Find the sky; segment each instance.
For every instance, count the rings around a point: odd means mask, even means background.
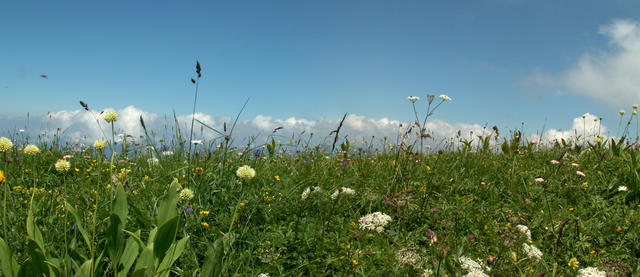
[[[606,1],[537,1],[515,0],[441,1],[339,1],[5,1],[0,6],[0,129],[61,127],[80,130],[68,132],[78,135],[96,121],[84,112],[77,101],[83,100],[94,110],[114,109],[129,116],[122,116],[118,126],[124,132],[139,133],[138,116],[142,114],[158,119],[156,128],[166,125],[161,119],[174,113],[188,121],[192,111],[195,86],[189,80],[195,75],[195,64],[198,60],[202,66],[196,110],[203,120],[219,128],[237,115],[245,101],[250,100],[240,116],[241,134],[249,136],[286,124],[285,131],[323,132],[331,129],[348,112],[349,130],[358,135],[393,135],[398,124],[412,122],[414,114],[407,96],[418,96],[419,114],[425,115],[427,94],[445,94],[454,99],[439,107],[433,117],[433,132],[451,135],[456,129],[477,130],[495,125],[502,130],[524,129],[528,133],[550,131],[562,133],[579,128],[575,121],[586,113],[603,118],[602,124],[615,131],[619,118],[618,111],[640,102],[640,2],[628,0]]]

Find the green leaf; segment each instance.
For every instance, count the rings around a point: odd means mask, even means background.
[[[176,206],[178,201],[177,190],[179,186],[178,180],[174,178],[173,182],[171,183],[167,192],[159,204],[158,212],[157,217],[157,222],[158,226],[162,226],[166,222],[176,216],[177,214]]]
[[[32,276],[49,276],[49,268],[45,262],[46,260],[45,256],[39,245],[32,239],[27,240],[27,252],[31,259],[31,269],[34,274],[36,274]]]
[[[144,249],[138,258],[136,262],[136,266],[134,269],[134,276],[145,276],[145,272],[149,269],[153,269],[154,267],[153,246],[152,242],[150,245],[144,248]],[[141,275],[136,275],[138,274],[143,274]]]
[[[122,184],[118,184],[116,187],[116,197],[113,202],[112,207],[112,212],[116,214],[120,219],[122,221],[123,229],[125,225],[126,226],[128,214],[128,211],[127,196]]]
[[[158,267],[158,273],[162,277],[168,277],[170,272],[171,267],[175,262],[182,254],[186,246],[187,240],[188,242],[189,236],[183,238],[176,243],[173,243],[167,251],[167,253]]]
[[[84,277],[91,276],[91,266],[93,261],[94,260],[90,259],[88,260],[87,260],[81,265],[79,269],[74,276],[75,277]]]
[[[41,233],[38,227],[35,223],[35,220],[33,214],[33,200],[35,193],[35,191],[32,195],[30,202],[30,207],[28,211],[27,224],[27,233],[30,239],[33,239],[35,243],[39,246],[41,251],[44,255],[45,252],[44,247],[44,241]]]
[[[120,257],[124,248],[124,235],[122,231],[123,224],[118,215],[114,214],[111,214],[109,220],[110,218],[110,224],[106,232],[107,247],[107,251],[113,262],[114,267],[118,265]]]
[[[140,238],[140,230],[139,230],[135,233],[129,232],[131,231],[123,230],[126,233],[132,238],[133,238],[138,245],[140,251],[141,250],[145,248],[145,245]]]
[[[164,255],[174,241],[176,236],[178,224],[179,216],[175,216],[161,226],[159,228],[154,240],[154,248],[153,250],[155,259],[160,260],[164,257]]]
[[[65,207],[71,214],[73,218],[75,224],[78,230],[81,234],[85,243],[89,249],[92,249],[92,245],[90,241],[89,236],[87,232],[84,228],[81,220],[77,213],[77,212],[74,207],[67,202],[65,200]]]
[[[18,266],[17,262],[12,255],[12,253],[7,243],[0,237],[0,271],[7,277],[13,277],[17,276]]]
[[[138,255],[139,250],[138,243],[132,235],[127,241],[126,246],[123,252],[121,259],[122,268],[119,271],[119,276],[127,276],[127,274],[134,263]]]
[[[201,269],[201,276],[209,277],[220,276],[221,271],[222,267],[222,262],[224,255],[224,248],[223,244],[222,237],[220,237],[214,242],[213,246],[209,245],[206,256]]]

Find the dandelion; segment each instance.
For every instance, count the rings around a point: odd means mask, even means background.
[[[414,103],[419,100],[419,97],[415,96],[410,96],[406,98],[413,103]]]
[[[526,243],[523,243],[523,250],[528,257],[538,261],[542,259],[543,254],[538,248],[533,245],[530,245]]]
[[[36,145],[30,144],[23,149],[23,151],[25,154],[26,155],[34,155],[40,153],[40,150]]]
[[[374,230],[380,233],[384,231],[384,227],[393,220],[390,216],[380,212],[375,212],[360,218],[358,222],[360,223],[360,229],[365,230]]]
[[[556,165],[560,164],[560,162],[556,160],[551,160],[551,163],[555,165]]]
[[[208,226],[210,225],[206,222],[202,222],[201,225],[202,226],[206,228],[210,227]]]
[[[118,114],[114,111],[113,110],[106,112],[106,114],[104,116],[105,121],[109,123],[111,123],[117,121],[118,117]]]
[[[251,179],[255,177],[256,175],[256,173],[254,169],[247,165],[243,165],[245,166],[239,167],[236,171],[236,176],[242,179]]]
[[[6,152],[12,148],[13,146],[13,144],[10,139],[9,139],[5,137],[0,137],[0,152]]]
[[[64,160],[58,160],[55,164],[55,169],[59,172],[65,172],[69,170],[71,166],[69,161]]]
[[[580,262],[576,259],[578,258],[573,257],[573,259],[572,257],[568,263],[568,266],[574,269],[574,270],[579,268]]]
[[[438,97],[444,101],[451,101],[452,99],[448,96],[444,94],[442,94]]]
[[[190,189],[186,188],[182,190],[181,190],[179,195],[179,199],[182,200],[190,200],[194,198],[194,192]]]
[[[601,272],[598,268],[592,267],[588,267],[586,268],[580,269],[578,272],[578,277],[605,277],[607,276],[606,272],[602,271]]]
[[[625,192],[629,189],[625,186],[619,186],[618,189],[618,191],[625,191]]]
[[[103,150],[105,149],[107,145],[105,141],[103,140],[96,140],[93,144],[94,149],[99,150]]]
[[[578,176],[585,177],[586,175],[586,174],[580,171],[576,171],[576,173]]]

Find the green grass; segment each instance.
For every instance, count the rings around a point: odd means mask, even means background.
[[[18,145],[9,150],[0,165],[6,179],[1,190],[6,200],[6,241],[19,265],[33,261],[35,257],[29,252],[27,222],[32,196],[34,221],[43,234],[46,257],[72,276],[91,253],[64,202],[74,206],[81,223],[93,239],[95,255],[105,255],[95,270],[96,275],[113,275],[113,259],[107,259],[111,232],[110,215],[117,214],[117,188],[124,188],[128,210],[124,229],[133,233],[140,229],[139,238],[146,243],[150,230],[161,224],[158,213],[161,201],[175,178],[181,187],[193,190],[195,198],[177,201],[178,220],[176,240],[188,237],[184,251],[171,268],[172,275],[195,276],[203,265],[208,251],[216,249],[221,256],[214,259],[221,276],[256,276],[262,272],[274,276],[420,276],[426,268],[447,277],[466,274],[459,262],[461,255],[480,261],[492,269],[486,273],[493,276],[536,276],[543,271],[549,276],[577,276],[577,268],[592,266],[616,275],[639,275],[640,243],[638,233],[639,166],[636,161],[639,152],[632,147],[617,150],[600,143],[584,148],[572,147],[559,159],[565,149],[560,145],[545,147],[513,145],[506,152],[475,150],[464,148],[420,155],[404,150],[366,152],[367,145],[352,144],[350,151],[333,154],[312,150],[291,154],[277,144],[271,156],[265,149],[258,158],[250,150],[214,148],[197,145],[191,158],[185,158],[186,150],[176,143],[172,155],[160,157],[157,164],[149,164],[153,154],[143,145],[130,145],[126,154],[115,155],[112,168],[110,155],[88,149],[76,153],[75,146],[47,147],[34,156],[25,156]],[[380,232],[359,229],[359,218],[377,211],[390,215],[393,220]],[[234,172],[242,165],[250,165],[258,174],[252,179],[239,179]],[[544,254],[539,262],[523,253],[523,243],[536,246]],[[71,170],[63,173],[57,172],[53,165],[65,155],[70,155]],[[330,195],[342,186],[354,189],[355,195],[341,194],[334,200]],[[321,187],[321,192],[312,192],[304,202],[300,197],[306,187]],[[531,242],[515,228],[521,224],[529,227]],[[575,269],[568,264],[573,257],[580,263]],[[576,169],[585,172],[585,177],[577,176]],[[403,263],[398,257],[414,257]],[[626,186],[629,191],[619,191],[619,186]],[[561,161],[559,165],[551,164],[554,159]],[[123,240],[132,237],[125,231]],[[545,182],[536,182],[535,178],[544,178]]]

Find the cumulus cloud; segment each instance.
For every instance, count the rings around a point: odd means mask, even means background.
[[[609,103],[618,106],[627,106],[631,103],[636,103],[640,102],[640,45],[640,27],[637,21],[619,19],[608,25],[600,28],[599,33],[607,37],[609,41],[609,48],[599,53],[584,53],[572,68],[557,76],[553,76],[540,73],[535,73],[520,80],[520,84],[526,86],[537,86],[548,91],[552,87],[565,87],[570,91]]]
[[[573,119],[572,127],[567,130],[550,129],[543,134],[541,139],[539,135],[532,135],[530,139],[533,140],[540,140],[544,143],[552,143],[557,141],[559,142],[563,139],[568,142],[593,142],[595,138],[602,134],[606,134],[608,130],[606,126],[602,124],[599,118],[595,115],[587,113],[582,116]]]

